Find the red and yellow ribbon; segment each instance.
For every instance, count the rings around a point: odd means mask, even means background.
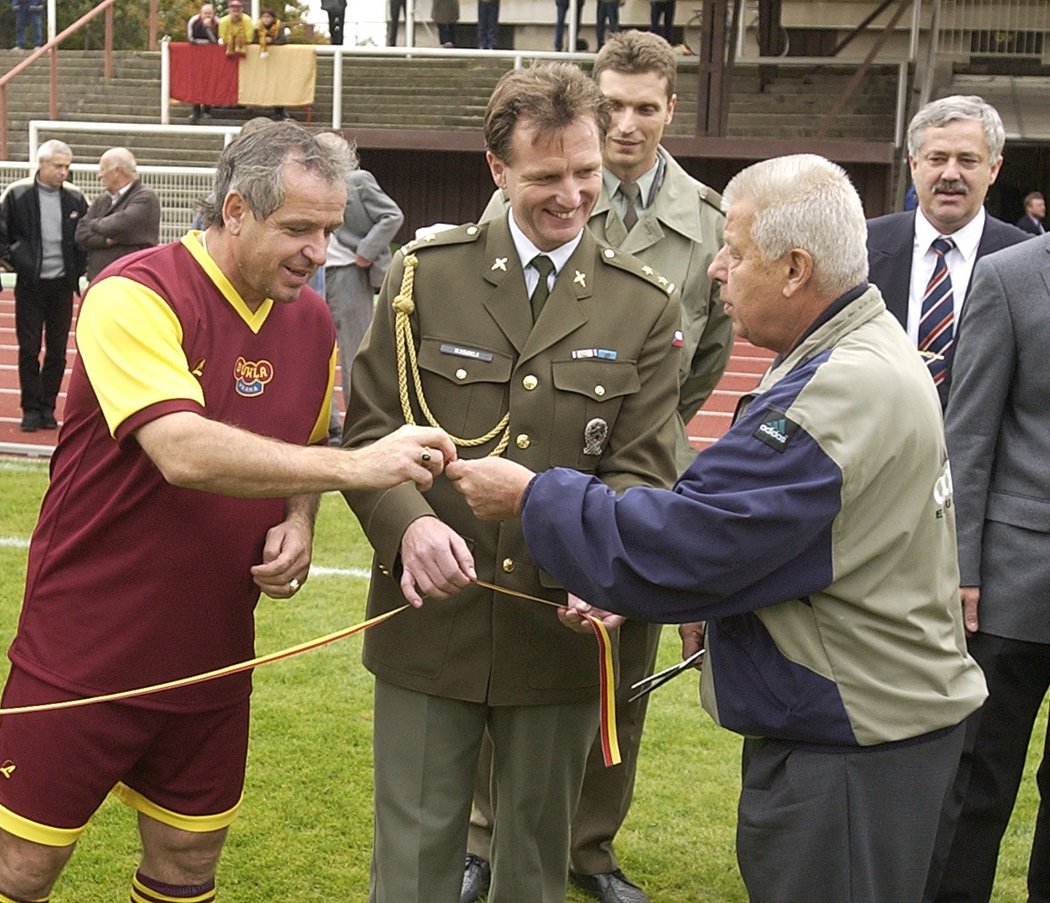
[[[8,708],[0,708],[0,717],[11,715],[40,712],[77,707],[96,703],[118,701],[197,684],[227,676],[285,659],[321,647],[363,631],[392,617],[408,608],[407,604],[353,626],[265,655],[210,671],[154,685],[96,696],[49,703]]]
[[[286,659],[324,646],[361,632],[387,620],[410,607],[406,604],[360,623],[308,641],[271,653],[209,671],[157,684],[95,696],[40,704],[6,708],[0,708],[0,717],[65,709],[98,703],[125,700],[192,685],[228,676]],[[600,688],[600,728],[604,762],[607,767],[621,763],[616,730],[615,705],[615,681],[611,642],[606,628],[599,619],[589,615],[584,615],[593,627],[599,652]],[[564,607],[551,601],[477,580],[477,585],[503,594],[558,607]]]
[[[615,710],[615,674],[613,665],[612,644],[606,627],[599,619],[590,615],[583,615],[592,626],[598,646],[600,682],[600,730],[604,763],[607,768],[622,762],[618,744]],[[565,606],[552,601],[503,587],[480,580],[475,580],[476,585],[504,594],[560,608]]]
[[[618,743],[615,704],[615,677],[613,662],[611,641],[606,628],[600,620],[590,615],[586,615],[594,630],[599,649],[599,657],[601,700],[600,731],[604,764],[608,767],[622,763]]]

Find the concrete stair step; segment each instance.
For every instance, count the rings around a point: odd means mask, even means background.
[[[342,120],[347,128],[480,130],[485,105],[498,78],[512,66],[509,60],[354,57],[343,60]],[[158,123],[161,98],[159,52],[118,51],[114,55],[114,79],[104,80],[102,54],[96,51],[59,50],[59,118],[104,122]],[[738,136],[812,137],[819,122],[819,113],[831,108],[852,73],[834,68],[799,70],[774,66],[774,78],[761,90],[756,66],[742,66],[733,73],[728,134]],[[896,103],[896,70],[877,66],[851,100],[851,111],[839,117],[831,137],[891,140]],[[10,101],[9,157],[24,160],[28,119],[49,119],[49,60],[44,56],[15,81]],[[146,140],[155,136],[135,135],[122,138],[141,154],[141,162],[195,164],[214,159],[216,142],[194,137]],[[316,96],[312,111],[291,111],[295,118],[321,126],[332,119],[334,61],[324,54],[318,56]],[[668,131],[671,136],[691,135],[696,117],[698,84],[693,66],[683,65],[678,82],[678,113]],[[79,160],[119,142],[112,133],[77,134],[74,147]],[[259,110],[216,110],[212,124],[239,123],[267,111]],[[14,51],[0,49],[0,72],[26,58]],[[172,123],[183,124],[191,109],[185,104],[172,104]],[[421,86],[425,86],[425,102],[421,102]]]

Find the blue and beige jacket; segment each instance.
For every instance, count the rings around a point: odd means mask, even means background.
[[[959,600],[952,490],[937,394],[924,365],[874,286],[845,295],[785,358],[777,360],[752,394],[743,399],[731,429],[689,466],[671,492],[637,487],[619,496],[584,475],[558,469],[539,475],[530,485],[523,509],[524,534],[535,561],[594,606],[665,624],[707,620],[707,653],[701,688],[702,704],[721,725],[745,735],[845,748],[905,740],[960,723],[987,695],[981,670],[966,652]]]

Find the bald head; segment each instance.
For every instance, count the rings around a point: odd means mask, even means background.
[[[99,161],[99,178],[106,190],[112,193],[118,191],[135,180],[137,176],[137,168],[134,156],[126,147],[114,147],[104,152]]]

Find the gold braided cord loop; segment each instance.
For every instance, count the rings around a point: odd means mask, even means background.
[[[404,257],[404,270],[400,290],[391,303],[395,313],[395,342],[398,377],[398,388],[401,407],[406,424],[415,425],[409,390],[409,370],[420,407],[429,424],[436,428],[442,428],[430,410],[425,399],[417,360],[410,319],[415,307],[413,295],[415,272],[419,262],[415,254],[409,254]],[[465,439],[450,435],[452,442],[458,447],[475,447],[486,444],[503,432],[497,445],[488,455],[500,456],[509,444],[509,424],[510,414],[508,410],[496,425],[484,435],[473,439]]]

